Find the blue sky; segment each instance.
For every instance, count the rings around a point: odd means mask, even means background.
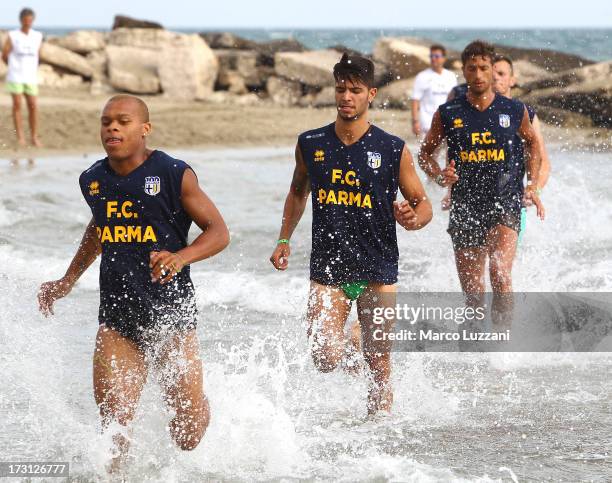
[[[14,24],[19,11],[23,6],[29,6],[37,12],[37,24],[48,27],[85,26],[110,28],[114,14],[119,13],[160,22],[167,27],[217,28],[228,27],[260,28],[270,27],[321,28],[338,27],[355,28],[396,27],[433,28],[542,27],[612,27],[612,1],[608,0],[514,0],[500,1],[398,0],[312,0],[306,1],[284,0],[214,1],[198,0],[110,0],[91,2],[72,0],[26,0],[22,3],[11,0],[0,0],[0,25],[9,26]],[[484,6],[482,13],[474,13],[474,7],[479,4]]]

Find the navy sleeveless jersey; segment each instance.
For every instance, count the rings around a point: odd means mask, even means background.
[[[454,160],[459,180],[452,186],[451,207],[449,229],[472,230],[486,225],[492,216],[520,216],[523,191],[523,178],[525,172],[523,146],[518,131],[524,115],[525,106],[519,101],[496,95],[492,103],[485,111],[481,112],[471,105],[464,95],[440,106],[439,111],[448,146],[448,160]]]
[[[467,94],[468,90],[468,88],[467,83],[463,83],[454,87],[451,91],[453,95],[453,99]]]
[[[117,175],[109,165],[108,158],[98,161],[80,175],[79,183],[82,193],[92,212],[102,249],[100,272],[100,299],[99,322],[117,329],[125,335],[134,336],[139,330],[155,328],[160,325],[175,325],[194,324],[196,315],[194,291],[187,266],[166,285],[151,281],[151,271],[149,267],[150,251],[166,250],[175,252],[186,246],[188,233],[192,221],[181,205],[181,187],[184,171],[190,167],[185,162],[175,159],[156,149],[141,165],[126,176]]]
[[[524,104],[528,112],[530,122],[533,123],[534,118],[536,114],[536,111],[534,107],[528,104]]]
[[[388,284],[396,283],[398,270],[398,249],[393,204],[397,194],[400,163],[404,142],[373,125],[360,140],[349,146],[342,143],[335,133],[335,123],[301,134],[298,143],[310,177],[312,193],[313,218],[312,227],[312,247],[310,263],[310,278],[320,283],[334,285],[363,280]]]

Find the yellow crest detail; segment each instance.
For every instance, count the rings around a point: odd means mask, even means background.
[[[92,195],[99,194],[99,182],[97,181],[92,181],[89,185],[89,194]]]

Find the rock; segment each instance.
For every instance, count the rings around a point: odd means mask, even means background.
[[[86,55],[86,60],[90,65],[92,69],[93,73],[92,77],[100,79],[107,76],[107,71],[108,61],[107,54],[105,50],[96,50],[98,51],[93,51]]]
[[[102,50],[105,46],[105,34],[102,32],[87,30],[81,30],[72,32],[66,36],[62,37],[57,37],[53,39],[49,39],[49,42],[80,54],[87,54],[93,51]]]
[[[591,118],[585,115],[562,109],[559,109],[552,107],[540,105],[536,105],[535,107],[537,114],[541,121],[550,124],[563,127],[574,128],[591,128],[593,125]]]
[[[180,34],[173,33],[165,30],[141,28],[118,28],[109,33],[108,40],[108,45],[136,47],[157,50],[163,49],[173,37]]]
[[[528,61],[523,60],[513,61],[514,74],[517,80],[517,85],[522,85],[548,76],[549,74],[547,70],[543,68]]]
[[[94,78],[91,83],[90,88],[90,94],[98,96],[101,95],[109,95],[114,93],[115,91],[110,83],[108,78]]]
[[[204,32],[199,34],[212,49],[222,49],[255,50],[257,46],[256,42],[249,40],[228,32]]]
[[[162,25],[156,22],[149,21],[136,19],[126,16],[120,15],[116,15],[113,22],[112,30],[120,28],[136,28],[159,29],[163,29]]]
[[[414,82],[414,78],[411,78],[392,82],[386,86],[379,89],[373,103],[373,107],[384,109],[388,108],[397,109],[409,109],[411,104],[412,90]]]
[[[110,33],[107,48],[124,48],[137,50],[125,50],[127,56],[139,51],[146,55],[142,62],[137,62],[136,70],[145,71],[145,80],[141,83],[136,82],[133,75],[121,76],[117,77],[117,70],[112,71],[110,55],[109,56],[109,72],[111,83],[116,89],[124,89],[132,92],[151,93],[159,91],[160,86],[166,96],[178,99],[202,99],[212,92],[219,68],[219,63],[213,52],[198,34],[187,35],[158,29],[134,28],[119,28]],[[130,73],[130,66],[122,63],[121,70]]]
[[[429,54],[430,56],[429,44],[417,39],[406,37],[397,38],[391,37],[380,37],[374,45],[373,56],[374,60],[388,66],[393,76],[396,80],[400,80],[412,77],[429,66]]]
[[[334,81],[332,71],[334,66],[338,61],[340,57],[338,53],[334,50],[318,50],[299,53],[293,52],[279,53],[275,54],[275,71],[277,75],[294,81],[298,81],[306,85],[314,87],[321,87],[333,85]]]
[[[609,80],[612,74],[612,61],[607,61],[585,67],[570,70],[524,85],[522,99],[535,105],[557,109],[561,109],[590,118],[594,126],[612,128],[612,87]]]
[[[496,44],[495,47],[497,54],[509,56],[514,61],[523,60],[527,61],[544,69],[549,72],[555,73],[574,68],[577,68],[589,65],[596,63],[595,62],[573,54],[569,54],[545,49],[532,49],[512,47]]]
[[[246,85],[253,87],[265,85],[266,82],[269,77],[274,74],[274,70],[272,67],[264,65],[260,65],[259,61],[259,57],[250,55],[246,56],[241,55],[236,58],[236,70],[244,79]]]
[[[271,41],[257,44],[255,49],[260,56],[260,61],[263,65],[274,66],[275,59],[275,55],[280,52],[305,52],[309,50],[306,47],[298,41],[294,39],[277,39]]]
[[[213,91],[219,68],[219,63],[213,52],[202,38],[196,34],[189,35],[179,34],[174,34],[170,40],[159,53],[158,73],[164,95],[176,99],[203,99]]]
[[[307,93],[300,98],[297,104],[298,106],[303,107],[310,108],[314,107],[314,102],[316,98],[316,93]]]
[[[154,94],[160,92],[160,82],[157,71],[159,53],[154,50],[135,47],[110,45],[106,47],[108,59],[108,71],[110,83],[116,90],[130,92],[136,94]]]
[[[571,88],[563,88],[554,93],[545,96],[539,95],[534,98],[527,98],[527,102],[531,102],[535,104],[537,108],[544,107],[559,109],[590,118],[593,125],[612,129],[612,87],[601,87],[590,90],[583,87],[582,89]]]
[[[231,93],[227,91],[215,91],[206,97],[205,101],[209,103],[218,104],[227,104],[231,103],[232,97],[236,95]]]
[[[272,76],[266,81],[266,89],[270,98],[273,102],[282,106],[289,106],[296,105],[302,96],[302,88],[300,83],[296,81],[293,81],[278,77]]]
[[[237,94],[244,94],[248,92],[248,90],[244,79],[237,71],[233,70],[225,70],[220,72],[217,81],[217,86],[221,89]]]
[[[258,104],[263,101],[255,94],[251,93],[243,95],[238,95],[231,93],[227,91],[215,91],[205,99],[205,102],[216,104],[222,104],[226,105],[228,104],[245,106]]]
[[[64,88],[72,88],[77,87],[83,84],[83,80],[80,75],[70,74],[57,72],[51,65],[41,64],[38,69],[38,81],[39,85],[50,87],[63,89]]]
[[[241,95],[237,96],[234,100],[235,104],[237,105],[248,106],[260,104],[261,100],[257,95],[253,93],[248,93],[250,94]]]
[[[550,75],[531,82],[521,84],[521,88],[525,94],[535,90],[554,88],[565,87],[580,83],[589,82],[608,81],[612,73],[612,61],[607,61],[579,68],[572,68],[554,75]]]
[[[219,76],[222,77],[224,72],[231,71],[236,72],[242,76],[246,85],[250,87],[259,87],[265,85],[267,78],[274,74],[274,70],[270,67],[259,63],[259,55],[256,51],[221,49],[213,50],[219,61]]]
[[[40,59],[41,63],[46,63],[63,69],[72,73],[78,74],[84,77],[90,78],[94,72],[85,58],[65,48],[58,45],[54,45],[47,42],[43,42],[40,51]]]
[[[6,75],[8,71],[8,67],[6,63],[1,59],[0,60],[0,79],[5,79]]]
[[[335,93],[335,86],[327,86],[322,89],[314,98],[312,102],[312,106],[318,108],[325,107],[336,106]]]

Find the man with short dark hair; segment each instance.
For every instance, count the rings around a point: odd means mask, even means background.
[[[28,110],[31,141],[33,146],[40,147],[41,143],[38,136],[37,107],[36,99],[38,94],[38,74],[39,54],[43,37],[41,32],[36,31],[32,27],[35,16],[34,11],[28,8],[23,8],[20,13],[19,17],[21,28],[10,31],[2,49],[2,58],[8,65],[8,71],[6,79],[6,89],[11,94],[13,106],[12,110],[13,118],[18,145],[21,147],[26,146],[21,111],[21,99],[24,95]]]
[[[513,63],[510,57],[501,55],[497,55],[493,65],[493,72],[494,88],[497,93],[512,99],[512,89],[516,84],[516,80]],[[529,104],[525,104],[532,124],[540,145],[541,166],[537,189],[542,190],[547,183],[550,173],[550,160],[545,146],[541,128],[541,124],[535,108]]]
[[[397,242],[396,223],[408,230],[418,230],[427,224],[432,217],[431,205],[418,178],[411,155],[402,140],[385,132],[368,121],[368,108],[376,94],[373,63],[364,57],[344,55],[334,68],[336,92],[337,117],[334,123],[300,134],[295,153],[296,164],[290,189],[285,202],[282,224],[277,245],[270,259],[276,269],[286,270],[290,254],[289,240],[302,215],[311,192],[313,211],[310,274],[311,283],[307,314],[308,328],[313,360],[318,370],[328,372],[339,366],[349,367],[354,361],[354,347],[344,335],[344,328],[351,309],[352,301],[356,300],[361,330],[363,352],[371,374],[366,410],[371,414],[381,410],[390,411],[393,397],[390,381],[390,341],[375,338],[376,329],[386,333],[392,328],[393,319],[379,325],[373,323],[374,308],[394,306],[399,256]],[[405,201],[396,201],[398,188],[404,197]]]
[[[40,309],[46,316],[52,314],[55,301],[69,294],[79,278],[101,252],[99,326],[93,360],[94,394],[104,429],[114,422],[127,427],[133,418],[150,367],[157,370],[166,403],[175,413],[169,425],[170,435],[182,450],[191,450],[199,444],[209,422],[209,405],[203,391],[202,366],[196,329],[196,308],[194,287],[190,277],[190,264],[214,256],[229,244],[229,234],[223,219],[213,203],[200,188],[195,173],[188,164],[161,151],[148,149],[145,142],[152,129],[146,104],[141,99],[128,95],[116,95],[105,104],[100,121],[100,135],[107,157],[95,163],[81,174],[79,182],[82,193],[93,215],[77,251],[64,277],[55,281],[43,283],[38,294]],[[114,470],[123,462],[129,446],[129,439],[121,432],[113,436],[118,452],[110,468]],[[187,237],[193,221],[202,231],[190,244]]]
[[[481,40],[468,45],[462,53],[463,73],[469,86],[468,93],[441,106],[434,116],[432,127],[420,149],[419,163],[428,176],[444,187],[452,186],[450,218],[448,231],[451,236],[460,283],[463,291],[470,294],[484,293],[484,268],[488,256],[491,285],[494,293],[512,292],[512,267],[518,238],[523,197],[536,206],[538,216],[544,219],[544,208],[536,192],[540,167],[540,147],[526,108],[522,103],[495,93],[493,79],[494,48]],[[442,170],[434,157],[435,151],[443,139],[447,139],[449,165]],[[528,181],[527,188],[522,187],[526,167]],[[525,144],[516,142],[517,136],[523,139]],[[527,163],[524,157],[525,148],[528,152]]]
[[[496,55],[493,65],[493,74],[494,88],[495,92],[508,98],[512,98],[511,90],[516,84],[516,79],[512,60],[508,56]],[[533,127],[539,143],[541,160],[540,173],[536,189],[539,194],[547,183],[550,173],[550,162],[542,134],[540,121],[535,110],[531,105],[525,104],[529,115],[529,119]],[[448,100],[451,101],[456,97],[467,94],[467,84],[464,90],[460,90],[460,86],[456,86],[449,94]],[[521,211],[521,230],[519,233],[519,241],[523,235],[526,224],[526,211],[524,207]],[[442,209],[447,211],[450,207],[450,193],[451,189],[449,186],[447,194],[442,201]],[[530,201],[526,201],[527,206],[531,205]]]
[[[457,83],[456,75],[443,67],[446,60],[446,49],[441,45],[435,44],[430,47],[430,67],[417,75],[414,82],[412,97],[412,130],[416,137],[425,136],[430,127],[433,115],[441,104],[445,102],[450,91]]]

